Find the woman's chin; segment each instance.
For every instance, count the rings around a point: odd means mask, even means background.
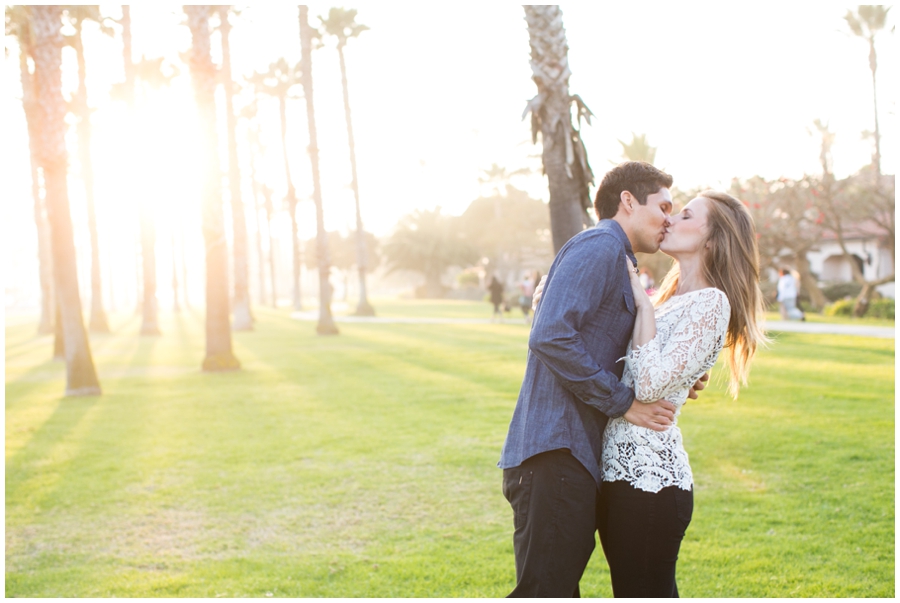
[[[659,247],[659,251],[667,255],[671,255],[671,250],[669,245],[667,245],[667,241],[665,239],[660,243]]]

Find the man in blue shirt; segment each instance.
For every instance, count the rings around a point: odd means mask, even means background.
[[[633,390],[620,382],[624,365],[618,360],[625,356],[635,321],[635,307],[627,271],[635,261],[634,252],[656,253],[665,235],[672,207],[671,176],[644,162],[625,162],[606,174],[597,192],[595,207],[600,221],[597,226],[577,234],[562,247],[551,266],[531,332],[525,376],[498,466],[503,470],[503,492],[514,510],[514,543],[517,583],[511,597],[579,597],[578,583],[595,546],[596,504],[602,481],[600,468],[603,432],[608,419],[623,416],[632,423],[661,432],[673,423],[675,407],[664,399],[648,405],[635,400]]]

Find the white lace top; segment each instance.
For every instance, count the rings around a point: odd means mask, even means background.
[[[655,310],[657,333],[651,341],[630,351],[626,357],[622,381],[634,389],[636,398],[646,403],[664,398],[676,405],[675,424],[663,433],[631,424],[622,417],[610,419],[605,430],[602,471],[604,481],[626,481],[639,490],[657,492],[666,487],[674,485],[689,491],[693,482],[687,454],[683,446],[681,433],[677,425],[677,418],[693,384],[714,365],[724,344],[730,315],[730,304],[722,290],[706,288],[669,298]]]

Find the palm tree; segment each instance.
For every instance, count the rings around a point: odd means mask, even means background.
[[[550,196],[549,204],[553,245],[556,253],[573,236],[592,220],[587,212],[591,205],[588,187],[594,180],[579,130],[574,128],[571,120],[570,105],[575,104],[579,126],[583,116],[589,124],[591,113],[578,95],[569,95],[568,82],[570,74],[567,56],[568,49],[561,11],[558,5],[524,5],[524,11],[528,28],[531,51],[531,69],[539,93],[528,102],[523,117],[530,112],[532,119],[532,138],[535,143],[540,132],[542,143],[542,156],[544,171],[548,177]]]
[[[67,183],[68,154],[66,150],[65,139],[67,127],[65,122],[66,104],[62,94],[62,61],[61,8],[57,6],[29,6],[34,40],[34,73],[41,128],[38,156],[43,173],[51,235],[55,287],[62,327],[67,372],[66,395],[99,395],[101,391],[82,317],[82,310],[79,292],[73,229],[69,206]]]
[[[234,298],[234,329],[240,331],[253,330],[253,319],[250,307],[247,247],[247,233],[245,213],[241,195],[241,178],[238,157],[236,130],[237,126],[233,100],[235,87],[231,71],[229,35],[231,27],[228,19],[229,7],[221,4],[218,8],[222,49],[222,64],[220,72],[225,91],[229,167],[228,174],[229,188],[232,213],[233,242]]]
[[[259,303],[264,305],[266,295],[264,257],[262,245],[262,239],[260,213],[261,205],[259,201],[260,189],[256,167],[256,156],[262,154],[260,126],[257,120],[258,104],[254,97],[251,102],[244,106],[239,113],[239,117],[247,121],[247,140],[249,144],[249,161],[251,185],[253,196],[253,214],[255,218],[256,244],[258,264],[259,292]]]
[[[109,328],[106,313],[103,306],[99,244],[94,197],[94,175],[91,154],[92,130],[90,120],[92,110],[89,106],[86,83],[86,65],[82,35],[84,21],[89,20],[99,24],[102,32],[111,35],[112,31],[105,23],[98,6],[94,5],[66,6],[66,14],[76,33],[68,38],[76,53],[78,72],[78,88],[71,104],[78,120],[77,129],[81,175],[85,191],[88,223],[91,245],[91,307],[89,328],[92,332],[109,333]]]
[[[142,292],[142,300],[138,302],[137,311],[142,315],[140,335],[159,335],[158,320],[158,309],[156,295],[156,263],[155,252],[156,240],[155,221],[150,207],[145,203],[139,203],[140,256],[136,268],[138,290]],[[123,4],[121,21],[123,45],[123,60],[125,80],[114,85],[110,95],[125,102],[128,108],[129,121],[135,121],[135,107],[136,89],[138,80],[151,87],[158,88],[170,79],[161,73],[162,58],[148,60],[143,57],[136,65],[133,59],[132,51],[130,7]],[[129,142],[134,140],[134,134],[130,132],[123,135]]]
[[[641,161],[652,164],[654,162],[657,148],[650,145],[649,141],[646,134],[636,134],[632,132],[632,139],[630,144],[618,139],[618,141],[622,146],[622,157],[628,161]]]
[[[356,220],[356,251],[360,293],[360,297],[356,312],[357,316],[374,316],[375,312],[367,297],[366,274],[368,267],[365,233],[361,216],[354,138],[353,134],[345,60],[343,51],[349,39],[357,37],[369,27],[355,22],[357,11],[353,9],[331,8],[327,19],[319,18],[326,34],[336,37],[342,79],[343,97],[350,155],[351,175],[351,185],[355,198]]]
[[[160,335],[158,325],[158,303],[156,295],[156,243],[155,216],[151,207],[146,203],[141,203],[140,210],[141,249],[143,285],[142,319],[141,334],[148,335]],[[135,81],[140,83],[139,87],[142,93],[142,105],[146,106],[149,96],[148,89],[158,90],[164,86],[168,86],[179,73],[179,69],[173,65],[169,65],[168,74],[163,71],[163,57],[147,58],[142,55],[141,59],[132,66]],[[177,296],[178,285],[175,269],[175,260],[173,255],[173,295]],[[173,237],[173,253],[174,255],[174,235]],[[175,309],[178,310],[176,298]]]
[[[255,72],[248,80],[255,88],[257,92],[278,98],[279,108],[282,147],[287,187],[287,195],[286,200],[291,221],[292,235],[293,304],[293,310],[302,310],[302,301],[300,275],[301,259],[301,249],[296,218],[296,209],[298,201],[292,178],[288,157],[287,142],[287,129],[286,106],[290,91],[293,86],[300,82],[300,65],[290,66],[283,57],[270,65],[266,73]]]
[[[274,213],[274,209],[272,201],[273,189],[264,183],[261,188],[264,199],[264,210],[266,214],[267,230],[269,241],[269,254],[270,272],[272,287],[272,295],[271,300],[273,308],[277,308],[277,289],[276,266],[276,240],[272,235],[272,222]]]
[[[176,236],[173,231],[171,238],[172,273],[173,306],[173,313],[180,313],[181,309],[179,302],[178,295],[179,284],[177,276],[177,255]]]
[[[228,264],[218,152],[215,95],[217,71],[211,57],[209,18],[214,9],[208,5],[196,6],[185,5],[184,9],[192,36],[192,44],[189,63],[197,108],[197,116],[203,142],[202,159],[203,197],[202,201],[203,231],[206,250],[206,352],[202,367],[206,371],[236,370],[241,367],[232,350],[228,288]]]
[[[849,10],[844,18],[853,34],[866,40],[869,46],[869,64],[872,76],[874,116],[874,127],[875,151],[873,162],[877,175],[881,174],[880,132],[878,118],[876,83],[877,59],[875,45],[875,35],[885,27],[887,14],[890,8],[882,5],[859,5],[856,12]]]
[[[317,243],[319,283],[319,316],[316,332],[321,335],[333,335],[339,332],[333,320],[330,306],[332,289],[329,281],[330,271],[330,261],[327,235],[325,228],[318,159],[318,151],[313,94],[312,63],[312,40],[317,37],[317,33],[310,25],[308,19],[308,6],[299,5],[299,23],[301,46],[301,81],[306,99],[309,135],[309,153],[312,171],[313,189],[313,198],[316,208]]]
[[[29,139],[30,162],[34,216],[37,232],[39,271],[39,279],[41,290],[41,309],[38,334],[54,333],[55,304],[53,299],[50,230],[44,203],[41,198],[38,150],[40,132],[39,119],[39,107],[36,100],[34,77],[29,67],[28,59],[33,57],[33,38],[28,8],[24,6],[6,6],[5,17],[5,29],[6,35],[17,39],[19,50],[20,79],[23,93],[22,101]]]

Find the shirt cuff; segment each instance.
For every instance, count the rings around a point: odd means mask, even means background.
[[[611,397],[612,401],[612,406],[610,412],[606,413],[609,418],[617,418],[623,416],[630,408],[635,400],[634,391],[630,388],[620,383],[618,387]]]

